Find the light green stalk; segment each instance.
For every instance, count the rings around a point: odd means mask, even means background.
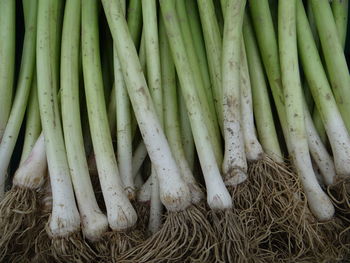
[[[347,30],[348,22],[348,16],[349,0],[333,0],[331,6],[332,4],[332,9],[335,22],[340,42],[343,48],[345,47]]]
[[[195,204],[202,200],[203,194],[196,181],[193,176],[192,172],[186,159],[181,137],[178,106],[178,96],[176,86],[176,72],[165,30],[163,20],[161,19],[159,28],[160,40],[162,83],[164,98],[164,103],[166,106],[164,109],[165,132],[175,159],[181,171],[182,176],[190,188],[192,203]]]
[[[163,100],[162,80],[160,60],[159,40],[158,33],[157,0],[142,0],[143,25],[144,24],[143,30],[145,39],[146,61],[147,65],[147,81],[151,96],[159,119],[162,127],[164,127]],[[151,172],[152,188],[150,214],[148,227],[149,231],[154,234],[156,232],[160,229],[161,223],[162,205],[160,201],[159,190],[159,185],[154,165],[152,165],[152,174]]]
[[[186,106],[185,100],[182,94],[179,81],[177,81],[178,93],[177,91],[178,96],[177,101],[178,99],[179,105],[180,122],[181,132],[181,139],[187,161],[192,172],[194,171],[195,157],[195,147],[194,140],[191,128],[191,125],[187,111]]]
[[[134,182],[132,174],[132,137],[131,124],[130,103],[125,84],[123,74],[121,68],[120,63],[115,45],[114,46],[113,54],[114,58],[114,72],[115,94],[114,93],[116,104],[116,116],[117,130],[116,134],[117,140],[117,158],[120,175],[122,181],[124,185],[124,189],[128,196],[131,201],[135,198],[135,189]],[[125,14],[125,1],[121,1],[123,7],[123,11]]]
[[[16,144],[25,113],[32,83],[34,71],[35,63],[36,32],[37,12],[37,0],[33,1],[30,5],[24,0],[24,6],[28,8],[23,11],[26,13],[25,36],[21,61],[21,65],[17,85],[16,94],[2,139],[0,145],[0,198],[2,198],[4,188],[5,176]],[[8,95],[7,100],[11,102],[11,95]],[[5,94],[0,94],[0,96],[5,96]]]
[[[250,0],[251,14],[252,14],[255,30],[261,53],[263,62],[265,66],[270,86],[275,103],[289,153],[293,151],[289,142],[289,135],[284,106],[284,100],[281,79],[280,65],[276,38],[268,3],[268,0]],[[323,148],[322,152],[327,152],[324,145],[315,132],[311,118],[305,118],[305,122],[307,130],[308,141],[310,152],[318,166],[322,167],[324,161],[329,161],[328,156],[322,156],[326,159],[320,159],[319,150]]]
[[[232,204],[227,190],[223,184],[219,168],[214,152],[214,148],[209,137],[209,132],[206,123],[206,117],[201,106],[196,87],[196,83],[191,69],[191,65],[188,57],[184,41],[182,35],[180,25],[175,8],[175,3],[171,0],[161,0],[160,2],[161,10],[164,20],[166,30],[174,62],[179,78],[183,96],[185,100],[197,151],[206,183],[207,193],[207,200],[210,207],[220,209],[227,208],[231,208]]]
[[[313,37],[311,29],[309,25],[303,5],[301,1],[298,0],[297,7],[297,26],[299,53],[301,58],[304,71],[319,113],[326,129],[332,148],[336,169],[338,175],[348,175],[350,172],[350,160],[348,156],[350,156],[350,138],[343,121],[341,117],[324,69],[315,43]],[[333,183],[334,177],[330,180],[326,180],[327,184]]]
[[[209,132],[210,139],[213,146],[214,152],[216,157],[217,163],[221,163],[223,159],[222,154],[221,135],[216,114],[215,108],[213,103],[210,103],[206,93],[205,86],[201,73],[201,70],[199,66],[199,61],[197,56],[191,31],[189,25],[185,4],[185,0],[176,1],[176,9],[179,22],[181,30],[182,38],[186,47],[187,56],[190,64],[190,68],[193,75],[198,96],[204,115],[207,128]]]
[[[326,131],[323,124],[320,113],[318,112],[317,107],[313,108],[312,116],[315,127],[323,143],[326,144],[327,142],[327,136]],[[319,51],[320,48],[320,40],[318,34],[316,25],[312,9],[311,2],[307,1],[306,7],[309,24],[311,29],[316,46]],[[304,85],[306,84],[305,82]]]
[[[88,165],[85,153],[80,114],[79,91],[79,69],[80,59],[79,55],[80,49],[81,5],[81,0],[74,0],[66,3],[65,8],[64,20],[62,34],[61,65],[61,91],[62,119],[65,143],[69,167],[81,218],[83,232],[86,238],[93,241],[98,240],[107,229],[108,225],[107,218],[101,211],[97,203],[90,178]]]
[[[270,11],[268,0],[249,0],[251,13],[256,35],[258,42],[261,56],[266,72],[276,107],[283,131],[284,137],[288,146],[288,133],[286,125],[286,121],[284,105],[284,100],[281,79],[280,68],[280,64],[278,54],[278,50],[277,41],[274,29],[274,27]]]
[[[114,152],[107,115],[103,91],[103,85],[99,47],[98,9],[98,3],[94,0],[84,0],[82,3],[82,35],[83,67],[85,90],[91,134],[100,183],[106,206],[109,225],[115,231],[123,230],[131,227],[136,223],[137,217],[136,213],[124,191],[124,186],[119,174],[117,163]]]
[[[218,117],[219,123],[223,123],[222,93],[222,85],[221,62],[222,44],[222,40],[218,22],[216,18],[215,12],[215,8],[212,0],[197,0],[201,22],[205,44],[206,51],[208,62],[210,77],[212,84],[212,88],[216,110]]]
[[[3,136],[11,109],[12,101],[14,80],[15,60],[15,47],[16,49],[15,41],[16,31],[15,27],[16,23],[16,1],[12,0],[2,0],[0,3],[0,59],[1,62],[0,65],[0,143]],[[1,184],[0,183],[0,187],[3,188]]]
[[[224,131],[225,149],[224,160],[222,165],[222,169],[225,177],[225,183],[228,185],[236,185],[243,182],[247,179],[247,163],[245,150],[241,116],[241,86],[240,81],[241,59],[242,29],[244,13],[246,2],[245,0],[228,0],[224,16],[225,20],[224,29],[222,55],[222,70],[223,108]]]
[[[338,31],[335,23],[330,5],[328,0],[311,0],[312,7],[320,39],[330,81],[337,104],[349,132],[350,130],[350,77],[340,37],[338,35]]]
[[[278,10],[278,29],[279,51],[281,66],[281,73],[284,92],[286,118],[289,132],[289,141],[291,152],[295,166],[299,175],[304,188],[305,193],[308,199],[309,206],[314,215],[320,220],[329,220],[334,215],[334,208],[328,196],[323,191],[318,182],[314,173],[309,152],[304,116],[303,96],[300,79],[299,71],[297,45],[296,24],[296,0],[280,0]]]
[[[53,1],[39,0],[37,28],[37,48],[36,50],[37,68],[38,93],[41,121],[45,138],[46,151],[50,176],[53,200],[52,212],[49,225],[52,237],[67,237],[72,233],[80,229],[80,219],[78,210],[76,206],[67,158],[65,149],[57,95],[58,91],[58,71],[59,67],[57,62],[59,57],[57,45],[59,42],[57,39],[60,22],[60,9],[61,5],[60,1]]]
[[[210,78],[209,69],[206,52],[201,23],[198,10],[198,7],[195,0],[185,1],[187,17],[192,35],[194,47],[196,52],[198,63],[200,69],[206,95],[208,99],[210,110],[215,113],[216,108],[213,96],[211,79]],[[218,119],[222,116],[221,112],[219,115],[217,110],[216,114],[218,121],[219,125],[221,128],[223,124],[222,119]]]
[[[117,117],[117,109],[116,94],[116,90],[115,83],[114,83],[111,90],[109,95],[108,112],[108,120],[110,132],[112,135],[113,137],[116,133],[116,129],[117,129],[116,125]]]
[[[122,7],[119,1],[114,1],[102,0],[105,13],[107,17],[110,29],[112,33],[113,39],[116,43],[118,54],[121,64],[128,92],[136,117],[145,144],[159,181],[161,201],[166,206],[169,211],[181,211],[187,208],[190,204],[190,193],[187,186],[181,177],[180,172],[171,152],[170,148],[163,131],[150,95],[146,81],[144,76],[136,49],[134,45],[127,26],[126,21],[122,13]]]
[[[26,125],[24,139],[20,163],[22,164],[28,157],[38,138],[42,130],[41,128],[41,124],[39,108],[38,100],[37,87],[37,82],[36,71],[34,73],[31,90],[26,113]]]
[[[280,147],[273,118],[267,85],[266,84],[266,79],[254,32],[249,15],[247,13],[244,19],[243,28],[243,32],[247,54],[248,63],[252,89],[254,114],[260,143],[261,143],[266,154],[278,163],[283,163],[282,153]]]
[[[142,29],[142,20],[143,22],[142,15],[142,2],[139,0],[129,0],[129,5],[127,11],[127,21],[131,36],[135,45],[135,46],[137,50],[140,42]]]

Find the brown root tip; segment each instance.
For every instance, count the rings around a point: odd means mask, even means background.
[[[202,211],[193,206],[184,211],[178,212],[169,212],[161,229],[156,233],[141,244],[131,249],[127,252],[117,258],[117,262],[146,262],[150,263],[154,262],[211,262],[210,258],[213,254],[212,250],[216,243],[216,238],[213,230]]]
[[[34,229],[37,224],[38,198],[38,192],[32,189],[19,187],[14,186],[11,190],[6,193],[4,198],[0,204],[0,262],[1,262],[10,255],[12,258],[17,256],[26,257],[29,252],[31,243],[29,241],[33,235]]]

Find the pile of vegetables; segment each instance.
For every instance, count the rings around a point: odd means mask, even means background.
[[[349,4],[348,0],[120,0],[0,0],[0,262],[338,262],[350,259],[350,77],[345,48],[347,32]]]

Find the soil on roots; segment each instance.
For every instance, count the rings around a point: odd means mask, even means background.
[[[131,249],[127,252],[117,258],[117,262],[136,262],[143,263],[174,262],[213,262],[214,250],[217,243],[214,231],[207,220],[205,215],[201,210],[194,206],[192,206],[181,212],[168,212],[162,228],[156,233],[139,245]]]
[[[4,260],[4,258],[14,257],[19,255],[24,258],[29,252],[31,243],[28,243],[29,239],[34,235],[33,231],[38,223],[38,219],[37,214],[39,205],[38,203],[39,195],[38,191],[32,189],[15,186],[6,193],[4,198],[0,204],[0,261]]]

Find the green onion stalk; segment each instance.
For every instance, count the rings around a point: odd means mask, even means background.
[[[192,171],[187,160],[182,142],[180,125],[178,103],[176,72],[174,63],[171,56],[171,53],[163,22],[160,25],[161,57],[162,77],[163,85],[162,83],[164,98],[164,111],[165,131],[175,159],[181,171],[182,175],[190,190],[191,194],[192,203],[197,204],[204,198],[204,194],[195,179]]]
[[[314,174],[309,152],[304,116],[306,107],[303,98],[301,86],[298,59],[297,44],[297,19],[299,21],[300,17],[297,18],[297,1],[287,1],[283,0],[279,2],[278,17],[278,28],[279,50],[281,65],[281,72],[285,105],[286,119],[289,133],[288,138],[292,157],[298,173],[302,176],[300,178],[311,210],[318,220],[323,221],[332,219],[335,211],[331,201],[321,188]]]
[[[225,177],[225,184],[234,186],[244,182],[247,178],[247,164],[242,125],[241,112],[241,90],[240,73],[241,65],[240,57],[242,28],[245,5],[246,1],[231,1],[227,3],[226,15],[224,13],[225,21],[224,32],[222,44],[222,77],[223,105],[224,135],[225,147],[224,160],[222,165],[222,169]]]
[[[321,139],[324,144],[327,144],[327,140],[328,140],[325,128],[322,121],[321,116],[316,106],[315,106],[312,113],[312,116],[315,127]],[[311,2],[309,0],[306,4],[306,10],[308,19],[313,36],[316,46],[319,51],[320,48],[320,40],[318,34],[314,16],[313,14]],[[307,81],[305,77],[305,80],[304,85],[307,85]]]
[[[37,80],[36,71],[34,73],[31,90],[30,91],[30,95],[27,107],[25,119],[25,126],[26,124],[25,130],[23,146],[21,155],[20,164],[22,164],[28,157],[42,131],[41,124],[39,107],[38,100]]]
[[[344,34],[338,33],[337,25],[334,19],[331,7],[328,0],[316,1],[312,0],[311,3],[320,40],[325,61],[325,66],[327,70],[330,82],[338,107],[349,132],[350,129],[350,106],[349,99],[350,93],[349,88],[350,82],[350,78],[343,48],[343,42]]]
[[[206,223],[197,208],[191,205],[191,194],[187,184],[182,176],[167,140],[163,131],[145,81],[144,76],[140,70],[140,64],[122,15],[120,5],[116,2],[103,1],[104,7],[114,39],[118,44],[118,52],[127,86],[129,96],[131,100],[143,139],[156,172],[159,183],[161,201],[168,211],[166,219],[161,229],[142,244],[134,248],[120,258],[141,262],[155,262],[162,258],[177,259],[185,255],[190,255],[194,258],[200,258],[203,253],[207,253],[205,247],[209,249],[208,238],[202,239],[203,235],[200,226]],[[165,17],[167,12],[172,12],[172,17],[177,17],[174,2],[170,1],[162,1],[161,5],[167,33],[177,39],[182,39],[180,27],[177,18],[170,21]],[[180,44],[181,56],[177,61],[186,66],[183,70],[187,76],[191,76],[188,60],[185,64],[182,59],[187,57],[182,40]],[[190,97],[197,99],[194,107],[198,109],[198,98],[192,84]],[[214,153],[210,151],[211,162],[216,162]],[[195,232],[191,237],[187,234],[190,228]],[[175,34],[168,33],[175,27]],[[177,42],[172,48],[179,46]],[[182,83],[188,88],[188,83]],[[201,124],[206,128],[202,119]],[[192,77],[189,80],[194,83]],[[179,226],[178,222],[183,222]],[[173,22],[176,22],[174,27]]]
[[[37,65],[37,82],[40,113],[43,132],[45,139],[45,145],[52,192],[52,209],[47,228],[47,241],[42,240],[43,245],[41,249],[49,248],[49,252],[56,260],[73,260],[73,258],[77,258],[81,260],[92,260],[93,253],[83,240],[80,230],[81,219],[75,200],[70,171],[68,164],[66,149],[65,148],[57,96],[58,92],[59,76],[58,78],[59,68],[59,47],[60,42],[58,36],[60,31],[62,3],[59,1],[45,1],[39,0],[38,6],[37,27],[36,57]]]
[[[277,47],[277,43],[274,34],[272,23],[268,24],[267,21],[263,24],[258,24],[258,18],[263,19],[262,15],[267,16],[267,13],[270,17],[268,7],[266,8],[267,3],[263,1],[258,2],[251,0],[251,8],[253,16],[253,20],[255,24],[257,35],[258,40],[260,47],[264,64],[267,69],[267,73],[274,97],[277,108],[284,132],[288,147],[290,150],[289,133],[287,131],[284,104],[283,91],[281,87],[282,83],[280,82],[281,78],[279,63],[278,58]],[[316,211],[318,207],[312,207],[312,201],[310,205],[311,210],[317,215]],[[306,125],[312,125],[312,123],[308,122],[306,118]],[[309,147],[311,148],[315,146],[310,144]],[[270,20],[266,16],[265,19]],[[259,25],[264,25],[264,27]],[[264,34],[261,32],[265,32]],[[318,219],[322,219],[321,217]],[[311,141],[315,140],[308,140]]]
[[[0,58],[1,62],[0,71],[0,128],[0,142],[1,142],[7,123],[10,113],[12,105],[13,93],[14,78],[15,64],[15,52],[16,46],[15,42],[16,34],[16,1],[9,0],[5,0],[0,2],[0,36],[2,40],[0,44]],[[3,197],[3,191],[1,195]]]
[[[43,175],[46,169],[46,163],[41,167],[36,161],[40,156],[40,150],[31,151],[30,147],[26,146],[24,149],[23,158],[27,160],[15,173],[11,190],[5,192],[5,183],[7,171],[25,114],[30,93],[36,96],[35,90],[30,90],[37,88],[33,79],[35,64],[36,31],[37,11],[37,0],[30,3],[24,0],[23,5],[25,16],[25,35],[20,70],[15,97],[6,127],[3,134],[4,136],[0,144],[0,152],[1,160],[0,164],[1,186],[1,198],[0,207],[1,215],[0,219],[1,233],[0,245],[3,249],[0,258],[1,261],[7,252],[7,248],[20,233],[19,230],[29,228],[35,220],[35,214],[37,210],[38,189],[43,184]],[[28,116],[33,116],[34,114],[28,110]],[[30,151],[32,155],[28,158]],[[40,124],[36,124],[40,129]]]
[[[332,218],[332,209],[328,201],[324,203],[329,205],[329,210],[319,206],[312,195],[318,193],[317,197],[328,199],[318,184],[312,185],[314,191],[306,191],[310,186],[308,180],[317,182],[313,171],[312,166],[308,166],[307,177],[301,177],[302,170],[298,169],[298,178],[291,172],[287,180],[280,180],[286,183],[285,187],[291,191],[287,196],[290,198],[287,207],[291,206],[295,212],[286,214],[287,220],[280,224],[281,227],[286,227],[282,234],[287,238],[282,239],[277,235],[270,235],[272,240],[276,238],[280,243],[285,245],[285,249],[280,250],[276,247],[271,247],[272,251],[275,251],[283,257],[289,257],[302,256],[308,253],[316,253],[315,244],[323,248],[327,238],[324,234],[322,226],[314,224],[308,219],[311,215],[309,208],[319,221]],[[265,68],[280,121],[289,152],[293,153],[287,126],[284,97],[281,80],[280,64],[276,39],[268,2],[264,0],[260,1],[250,0],[250,9],[253,20],[258,44],[260,51],[263,64]],[[310,118],[304,119],[308,133],[304,134],[308,137],[308,146],[310,153],[315,153],[318,145],[324,147],[316,134],[314,129],[309,129],[313,124]],[[300,249],[300,253],[294,253],[291,247],[295,247],[295,249]],[[308,233],[307,238],[305,238],[299,233]],[[306,200],[295,196],[302,196],[306,195]],[[294,225],[292,233],[289,229],[290,225]],[[328,225],[332,225],[335,221],[330,221]],[[308,209],[305,209],[306,204],[310,205]],[[285,206],[280,212],[286,211]],[[300,217],[304,223],[300,224]],[[307,165],[312,165],[310,161]],[[321,230],[320,234],[316,233]],[[303,185],[303,189],[299,188]],[[310,179],[304,180],[306,178]]]
[[[288,141],[291,146],[291,152],[297,169],[300,174],[310,205],[312,211],[319,220],[328,220],[332,218],[334,214],[334,208],[329,199],[323,191],[314,176],[308,148],[305,124],[304,120],[303,97],[301,92],[301,88],[299,71],[297,47],[296,26],[296,1],[291,1],[281,0],[278,12],[279,30],[278,29],[279,51],[281,63],[281,72],[285,103],[286,119],[288,125],[289,135]]]
[[[15,178],[27,178],[23,180],[29,181],[28,176],[34,183],[35,181],[40,185],[44,184],[41,181],[45,180],[47,172],[47,161],[45,151],[45,147],[43,134],[41,132],[41,126],[39,108],[37,95],[36,76],[36,72],[35,74],[32,83],[26,114],[26,123],[23,146],[22,150],[20,163],[15,174],[13,181],[18,180]],[[33,215],[42,210],[40,206],[41,197],[43,192],[43,186],[38,187],[33,198],[24,198],[29,201],[27,202],[17,202],[28,207],[28,202],[34,204],[29,209],[25,209],[17,207],[15,209],[9,204],[3,206],[7,208],[10,207],[17,217],[23,219],[12,219],[8,222],[16,222],[17,226],[23,230],[17,230],[13,233],[20,233],[19,237],[20,241],[14,241],[13,244],[23,244],[22,245],[23,252],[15,245],[13,250],[7,248],[6,259],[7,261],[16,262],[17,257],[22,259],[28,256],[28,251],[30,254],[30,249],[35,243],[36,236],[32,234],[43,230],[48,218],[47,216],[45,221],[40,221],[37,217]],[[11,188],[5,195],[4,203],[7,195],[13,190]],[[33,201],[34,197],[38,201],[36,205]],[[6,246],[3,242],[0,246],[6,248]],[[19,199],[22,195],[18,195]],[[49,210],[46,214],[49,214]],[[11,229],[9,226],[7,229]],[[27,239],[23,241],[26,237]]]
[[[336,25],[339,38],[339,40],[343,48],[345,47],[346,42],[347,30],[348,22],[348,18],[349,0],[333,0],[331,4],[332,12],[333,12],[334,20]]]
[[[114,79],[115,95],[114,93],[116,104],[116,123],[117,127],[116,131],[117,143],[117,157],[121,180],[122,180],[124,185],[124,189],[130,200],[134,200],[135,194],[134,179],[132,175],[132,139],[131,124],[130,103],[127,92],[120,64],[115,45],[114,45],[113,49],[114,71]],[[122,1],[123,5],[124,13],[125,11],[125,3],[126,2]]]
[[[219,125],[217,118],[213,99],[207,87],[208,83],[205,84],[202,71],[199,58],[198,59],[195,43],[198,36],[191,31],[188,15],[187,16],[186,3],[188,1],[179,0],[181,1],[176,1],[175,7],[180,24],[181,34],[186,46],[186,50],[190,65],[193,75],[199,99],[206,118],[205,119],[208,129],[210,136],[211,142],[213,146],[217,161],[217,163],[221,163],[223,158],[222,154],[221,139],[221,135]]]
[[[96,249],[104,256],[106,255],[114,257],[128,249],[141,239],[133,228],[137,221],[137,215],[124,189],[124,184],[120,176],[119,168],[115,156],[109,126],[105,102],[101,66],[100,59],[98,17],[98,4],[96,0],[82,1],[82,31],[83,71],[86,97],[91,134],[96,162],[99,180],[107,213],[108,223],[111,230],[106,233],[100,241],[95,244]],[[109,24],[109,18],[107,14],[107,19]]]
[[[185,20],[188,19],[188,21],[193,40],[193,43],[198,60],[198,64],[200,68],[201,75],[205,89],[206,96],[207,96],[210,108],[214,113],[216,109],[215,107],[215,103],[213,95],[208,63],[204,41],[198,7],[195,0],[190,1],[185,1],[186,16],[183,15]],[[217,121],[221,129],[223,122],[219,118]],[[222,116],[222,114],[218,114],[216,111],[216,118]],[[178,5],[180,6],[183,4],[181,3]]]
[[[308,81],[314,85],[314,89],[313,96],[319,100],[318,109],[331,146],[335,165],[336,175],[325,180],[325,183],[328,187],[328,194],[332,197],[333,203],[336,207],[339,214],[344,216],[345,218],[349,218],[349,189],[348,191],[350,169],[349,165],[350,141],[349,131],[346,127],[346,117],[340,115],[341,107],[336,101],[336,92],[333,85],[333,93],[331,88],[333,84],[331,77],[328,82],[326,73],[318,53],[316,45],[312,41],[310,30],[305,20],[305,13],[299,2],[298,17],[299,15],[298,33],[301,37],[309,39],[309,47],[303,43],[299,43],[303,61],[303,67],[309,69]],[[348,1],[344,1],[344,5],[336,1],[332,5],[334,13],[334,18],[337,23],[338,33],[340,45],[336,45],[340,47],[344,45],[343,39],[346,34],[340,25],[341,21],[337,21],[341,15],[341,11],[347,10],[347,5]],[[328,71],[330,76],[335,71],[329,68],[331,66],[326,62]],[[322,45],[325,45],[326,39],[320,36]],[[347,244],[350,241],[342,233],[340,238],[344,237]],[[327,51],[324,51],[326,61]],[[325,10],[329,10],[327,3]],[[328,60],[332,59],[329,55]],[[339,13],[335,13],[336,9]],[[333,41],[337,42],[337,38]]]
[[[300,255],[290,248],[301,246],[303,239],[300,234],[304,232],[304,225],[300,225],[300,217],[303,213],[305,202],[295,198],[295,195],[301,195],[301,189],[297,181],[297,175],[289,170],[283,159],[281,150],[276,131],[272,113],[262,59],[259,50],[257,41],[249,15],[247,13],[244,19],[243,29],[244,39],[246,47],[249,70],[252,88],[253,106],[258,136],[266,156],[264,158],[264,165],[260,166],[249,166],[249,174],[259,174],[249,181],[251,195],[261,195],[261,200],[270,200],[273,202],[253,204],[252,209],[243,210],[249,215],[250,211],[255,218],[264,220],[258,220],[254,222],[253,229],[257,228],[260,231],[261,239],[256,245],[264,257],[271,261],[275,261],[279,258],[287,258]],[[266,244],[272,244],[276,242],[280,245],[278,247],[270,246],[266,247]],[[262,180],[259,187],[255,187],[256,181]],[[272,234],[266,235],[270,230]],[[290,231],[292,225],[293,232]],[[293,213],[287,211],[294,211]]]
[[[63,129],[68,162],[75,194],[81,218],[82,231],[85,238],[93,242],[98,241],[107,230],[108,226],[107,218],[101,211],[97,203],[90,178],[85,152],[80,115],[79,90],[80,37],[81,19],[81,4],[80,0],[66,2],[62,34],[60,83],[61,81],[61,100]]]
[[[215,9],[214,5],[212,1],[199,0],[197,1],[201,23],[203,31],[203,37],[204,39],[207,57],[210,77],[212,84],[212,92],[216,110],[218,117],[219,122],[222,128],[223,122],[222,92],[221,64],[222,40],[219,25],[216,18]]]
[[[163,106],[162,75],[161,77],[160,56],[159,42],[158,29],[157,4],[155,0],[143,0],[142,3],[143,28],[147,69],[147,82],[150,93],[158,118],[163,129],[164,129]],[[154,165],[152,165],[150,178],[151,184],[151,189],[150,210],[148,226],[148,232],[152,234],[156,233],[161,228],[161,216],[163,208],[160,198],[159,191],[159,184]]]
[[[189,118],[186,107],[185,101],[180,88],[177,93],[178,95],[178,102],[180,123],[180,127],[181,141],[184,151],[187,162],[192,172],[194,171],[195,161],[196,156],[194,140],[191,128],[191,126]],[[178,79],[177,81],[177,85],[180,85]]]

